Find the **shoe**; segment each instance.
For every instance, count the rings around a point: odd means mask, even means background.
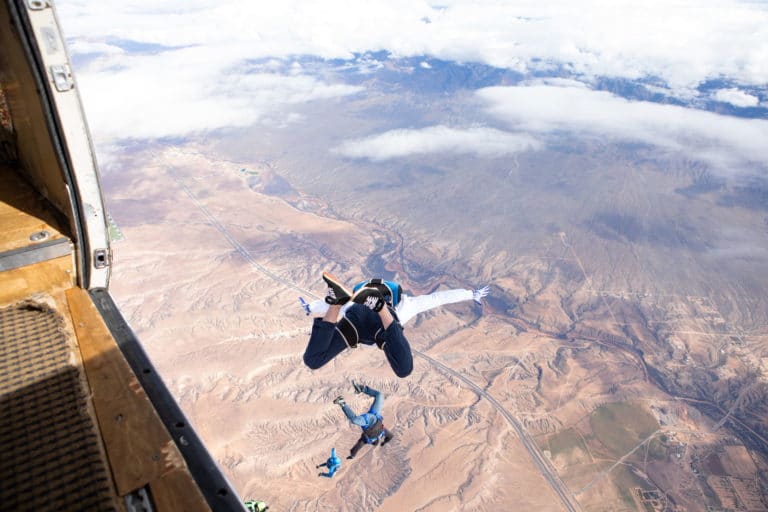
[[[385,301],[380,291],[376,288],[364,287],[359,290],[352,298],[352,302],[363,305],[375,312],[379,312],[383,308]]]
[[[355,391],[355,393],[359,393],[363,392],[365,386],[357,383],[353,381],[352,384]]]
[[[327,272],[324,272],[322,277],[328,286],[328,292],[325,298],[325,302],[330,305],[341,305],[345,304],[350,300],[352,293],[348,290],[331,274]]]
[[[350,455],[346,457],[347,460],[351,460],[355,458],[354,456]]]
[[[303,297],[299,297],[299,301],[307,316],[311,314],[309,302],[308,304]]]
[[[337,405],[342,406],[346,404],[344,399],[343,396],[340,396],[333,400],[333,403]]]

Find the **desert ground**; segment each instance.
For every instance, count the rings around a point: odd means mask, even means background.
[[[324,190],[342,195],[344,186],[299,178],[292,159],[223,157],[213,146],[187,144],[136,151],[129,160],[114,162],[104,177],[106,205],[125,239],[115,243],[111,292],[188,417],[242,498],[265,499],[274,510],[424,511],[465,510],[707,510],[707,506],[766,511],[764,422],[766,345],[765,299],[748,290],[749,307],[739,304],[718,281],[692,286],[696,265],[675,243],[679,226],[667,228],[656,245],[642,244],[656,235],[627,216],[591,215],[592,224],[574,228],[562,222],[576,202],[527,226],[521,215],[511,227],[491,218],[488,227],[475,226],[467,219],[438,223],[434,205],[425,204],[408,216],[370,216],[364,199],[343,204],[327,200]],[[409,378],[397,379],[375,346],[348,350],[320,370],[311,371],[301,362],[312,322],[299,307],[297,296],[315,300],[326,293],[320,276],[325,269],[352,284],[374,272],[389,271],[412,296],[440,289],[491,286],[491,294],[481,307],[471,302],[441,307],[412,320],[405,328],[415,356],[415,370]],[[364,448],[354,461],[343,459],[360,434],[331,401],[340,394],[360,413],[369,405],[366,397],[352,393],[351,380],[362,382],[385,393],[384,419],[396,438],[385,447]],[[342,468],[333,479],[318,477],[315,465],[325,461],[334,446],[342,457]],[[668,173],[658,178],[675,187],[689,179],[685,173]],[[657,196],[645,208],[675,208]],[[514,198],[530,209],[539,200],[520,194]],[[483,238],[483,229],[503,234]],[[629,230],[634,240],[617,240]],[[469,232],[462,241],[452,231]],[[605,249],[620,242],[620,252]]]

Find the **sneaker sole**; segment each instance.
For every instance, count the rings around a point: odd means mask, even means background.
[[[341,284],[337,278],[331,274],[327,272],[323,272],[322,276],[324,280],[328,286],[335,287],[339,289],[345,293],[347,297],[352,297],[353,293]]]

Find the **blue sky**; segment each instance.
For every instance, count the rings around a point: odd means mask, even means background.
[[[476,90],[474,98],[499,125],[492,127],[437,126],[371,136],[364,140],[368,153],[348,150],[357,140],[333,149],[339,155],[377,160],[445,149],[438,139],[449,135],[459,142],[457,150],[481,155],[493,153],[499,141],[512,142],[510,151],[540,148],[546,132],[565,129],[586,134],[659,145],[665,149],[696,154],[718,166],[737,170],[755,161],[768,161],[768,120],[716,114],[699,109],[704,102],[718,102],[734,110],[768,108],[768,2],[710,1],[556,1],[550,2],[493,0],[428,2],[416,0],[237,1],[213,0],[151,2],[127,1],[61,0],[55,5],[76,64],[77,81],[96,143],[102,147],[128,139],[188,137],[218,129],[243,127],[272,120],[279,111],[284,122],[303,122],[300,116],[291,117],[291,108],[310,101],[366,93],[362,86],[330,81],[301,65],[304,56],[353,61],[362,53],[386,50],[392,58],[422,56],[457,62],[476,62],[521,73],[532,78],[514,86]],[[639,83],[663,102],[631,101],[598,89],[599,82],[607,78]],[[533,77],[559,73],[568,79],[537,79]],[[246,64],[256,59],[264,62],[256,72]],[[391,149],[393,143],[412,151]]]

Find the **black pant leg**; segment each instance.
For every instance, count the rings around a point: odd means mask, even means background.
[[[310,338],[303,357],[304,362],[310,369],[318,369],[330,361],[346,348],[346,343],[341,335],[336,329],[335,324],[316,317],[313,322]]]
[[[350,456],[355,457],[358,452],[366,443],[365,437],[361,435],[361,436],[356,443],[352,448],[350,452]]]

